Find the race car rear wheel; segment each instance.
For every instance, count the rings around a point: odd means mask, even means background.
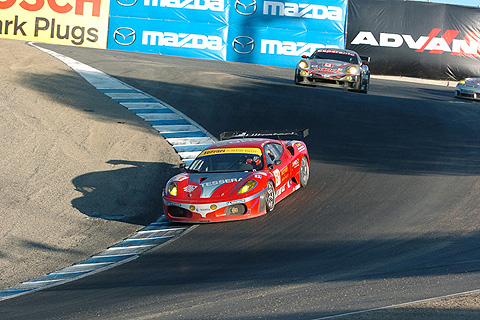
[[[275,189],[274,185],[272,181],[269,181],[267,185],[265,201],[266,201],[266,211],[269,212],[273,210],[275,205]]]
[[[306,157],[305,155],[302,159],[300,169],[300,181],[301,187],[306,187],[307,183],[308,185],[309,175],[309,165]]]

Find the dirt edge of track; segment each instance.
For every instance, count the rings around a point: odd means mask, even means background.
[[[0,227],[0,289],[6,289],[24,281],[45,275],[83,260],[122,240],[156,219],[161,213],[161,189],[168,178],[178,171],[179,157],[162,137],[145,122],[123,107],[98,91],[62,62],[22,41],[0,39],[0,53],[2,57],[0,83],[2,95],[0,102],[0,129],[2,136],[0,147]]]

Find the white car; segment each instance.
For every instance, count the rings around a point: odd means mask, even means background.
[[[458,82],[458,83],[455,90],[455,97],[458,98],[462,98],[467,99],[476,100],[480,101],[480,78],[465,78]]]

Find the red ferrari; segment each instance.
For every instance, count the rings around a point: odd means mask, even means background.
[[[307,148],[304,142],[295,140],[281,140],[280,137],[300,135],[304,137],[309,134],[308,129],[299,131],[277,132],[226,132],[221,135],[221,141],[208,147],[197,156],[184,173],[172,177],[167,183],[163,193],[163,209],[168,220],[177,222],[200,223],[227,221],[246,219],[256,217],[272,211],[277,203],[301,187],[306,186],[309,178],[309,158]]]

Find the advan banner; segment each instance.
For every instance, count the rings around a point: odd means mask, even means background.
[[[435,79],[456,80],[469,76],[480,76],[480,8],[431,3],[406,1],[362,0],[350,0],[348,17],[347,48],[356,51],[361,55],[371,57],[370,68],[373,74],[410,76],[414,77]]]

